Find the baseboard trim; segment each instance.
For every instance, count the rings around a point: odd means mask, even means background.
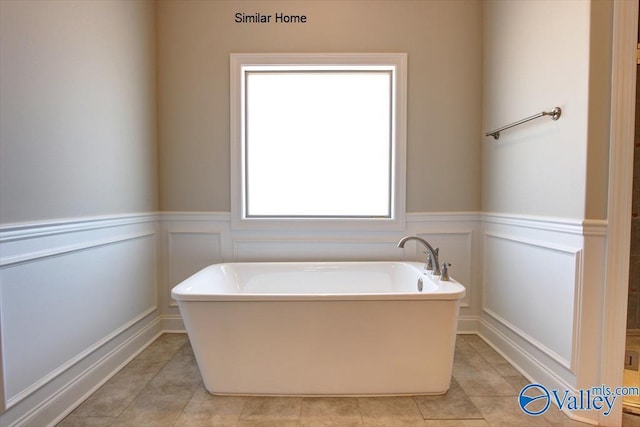
[[[573,395],[578,395],[578,390],[556,374],[550,370],[527,351],[512,340],[484,319],[479,318],[477,335],[481,338],[529,381],[542,384],[550,390],[569,390]],[[580,416],[571,411],[563,410],[562,412],[568,417],[573,420],[584,423],[594,425],[598,424],[597,420]]]
[[[186,329],[182,317],[179,315],[165,315],[161,316],[161,320],[163,329],[163,333],[186,333]]]
[[[89,396],[105,383],[163,333],[161,317],[155,312],[141,319],[137,323],[94,350],[91,354],[87,354],[83,360],[78,361],[74,367],[17,404],[2,416],[4,419],[2,425],[9,427],[32,427],[53,426],[59,422]]]
[[[478,330],[478,326],[479,318],[478,316],[459,316],[457,330],[457,334],[477,334]]]

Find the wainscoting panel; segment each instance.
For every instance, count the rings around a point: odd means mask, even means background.
[[[164,278],[164,318],[174,325],[179,324],[179,311],[170,297],[171,288],[181,280],[207,265],[218,262],[269,261],[329,261],[426,260],[421,248],[412,241],[403,249],[397,248],[397,243],[404,235],[419,235],[441,248],[441,259],[452,264],[451,275],[467,287],[467,294],[462,303],[462,314],[468,316],[476,316],[480,306],[473,307],[473,295],[480,294],[477,290],[477,238],[479,227],[479,215],[474,213],[407,214],[406,230],[400,231],[376,230],[305,230],[242,230],[232,229],[230,213],[202,213],[176,212],[162,214],[160,227],[162,235],[164,264],[169,266]],[[466,322],[465,330],[475,330],[470,322]]]
[[[482,313],[478,327],[479,333],[528,377],[554,388],[577,388],[577,373],[595,371],[594,360],[600,338],[592,333],[587,337],[585,331],[593,330],[587,318],[600,316],[594,303],[601,296],[598,292],[603,262],[602,253],[598,251],[604,241],[606,222],[496,215],[484,214],[483,221]],[[580,357],[586,351],[590,351],[590,356]]]
[[[157,322],[157,215],[135,215],[131,216],[4,227],[0,230],[1,255],[0,260],[0,303],[2,347],[3,388],[4,392],[3,407],[9,411],[2,416],[3,425],[29,425],[31,417],[38,418],[42,410],[65,394],[58,386],[76,396],[89,390],[74,390],[74,381],[82,381],[82,374],[90,375],[92,369],[102,369],[109,364],[110,356],[114,361],[110,369],[114,369],[135,352],[139,351],[141,345],[160,331],[150,327]],[[138,343],[138,347],[130,345],[132,339]],[[92,388],[96,384],[85,384]]]
[[[411,241],[401,250],[395,245],[404,235],[418,235],[440,248],[440,260],[452,263],[451,275],[468,289],[460,311],[459,332],[478,333],[529,378],[555,389],[576,389],[599,382],[602,309],[607,222],[471,213],[408,214],[405,230],[233,230],[229,213],[168,212],[150,215],[134,215],[0,227],[0,386],[0,426],[38,426],[54,424],[164,331],[184,331],[178,307],[170,297],[171,287],[209,264],[240,261],[363,260],[400,260],[425,261],[422,247]]]
[[[441,232],[417,233],[418,236],[423,238],[432,244],[435,248],[439,248],[439,259],[441,264],[445,262],[450,263],[449,272],[450,276],[466,286],[467,290],[466,294],[461,303],[461,307],[469,307],[476,289],[474,277],[474,264],[473,229],[456,232],[444,230]],[[420,245],[416,245],[416,259],[420,259],[424,257],[424,248]]]
[[[169,283],[173,284],[177,284],[190,276],[195,272],[211,264],[217,263],[222,261],[221,237],[219,232],[201,231],[188,231],[168,230],[169,262],[167,263]]]
[[[305,238],[268,237],[264,238],[240,238],[234,239],[233,246],[234,259],[241,261],[328,261],[397,260],[402,258],[402,251],[396,247],[397,241],[387,238],[373,237],[369,239],[353,239],[335,238],[320,236]]]
[[[522,337],[544,350],[557,361],[567,368],[571,369],[571,363],[574,323],[574,301],[579,287],[581,252],[579,248],[563,248],[527,241],[517,237],[486,233],[485,238],[484,258],[486,264],[493,266],[485,271],[484,311]]]

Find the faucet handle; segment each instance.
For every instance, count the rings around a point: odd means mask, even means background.
[[[441,266],[441,275],[440,280],[445,281],[449,281],[450,279],[450,277],[448,273],[448,269],[451,265],[451,263],[445,262],[443,262]]]
[[[433,263],[431,255],[429,252],[429,251],[424,250],[423,253],[426,257],[426,263],[424,267],[424,270],[428,271],[432,271],[433,269]]]

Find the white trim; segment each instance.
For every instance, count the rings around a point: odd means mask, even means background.
[[[199,212],[177,211],[169,211],[167,212],[160,212],[159,217],[160,221],[178,221],[183,222],[187,221],[192,222],[218,222],[231,223],[231,212]]]
[[[446,225],[440,225],[437,230],[432,230],[420,228],[416,229],[415,235],[420,237],[431,236],[440,236],[441,239],[447,236],[459,236],[464,237],[466,254],[469,256],[469,264],[463,267],[454,262],[451,266],[455,268],[456,273],[453,273],[453,276],[462,277],[456,274],[463,268],[466,268],[466,274],[470,281],[468,284],[465,280],[464,285],[466,289],[466,293],[460,304],[460,308],[470,308],[477,292],[476,288],[478,280],[474,276],[474,235],[477,231],[472,228],[454,228],[449,224]],[[440,262],[447,262],[452,261],[449,257],[450,255],[443,252]],[[422,252],[423,248],[416,247],[416,250]],[[425,224],[429,223],[427,220]]]
[[[561,365],[576,374],[578,348],[579,350],[578,340],[581,328],[581,298],[583,290],[582,274],[583,266],[583,249],[579,247],[540,240],[497,232],[485,232],[484,237],[494,238],[513,242],[552,251],[558,252],[572,256],[574,260],[574,298],[571,352],[570,359],[566,359],[508,321],[499,315],[484,306],[484,300],[482,306],[482,310],[496,320],[547,355]]]
[[[458,318],[457,334],[478,334],[478,326],[480,319],[478,316],[472,315],[459,315]]]
[[[490,231],[486,231],[484,234],[485,237],[491,237],[503,240],[506,240],[531,246],[538,247],[544,249],[549,249],[554,251],[566,253],[574,255],[581,251],[581,248],[564,244],[560,244],[526,237],[522,237],[510,234]]]
[[[169,227],[166,231],[167,262],[165,262],[166,276],[170,286],[178,284],[173,281],[175,271],[174,270],[171,254],[176,253],[173,249],[175,245],[175,236],[180,235],[195,235],[199,236],[206,235],[218,237],[219,243],[217,248],[219,253],[222,254],[223,250],[222,245],[223,235],[223,230],[219,229],[220,230],[192,230],[180,228],[179,229]],[[168,306],[173,307],[177,307],[178,305],[176,301],[172,299],[170,293],[171,289],[168,289]]]
[[[602,237],[606,237],[608,228],[608,221],[600,219],[587,219],[583,221],[583,229],[582,236]]]
[[[240,230],[255,229],[288,230],[402,230],[405,226],[406,186],[407,61],[407,53],[231,53],[230,58],[230,128],[231,194],[232,228]],[[244,67],[270,64],[285,65],[351,65],[355,66],[388,65],[395,67],[394,78],[394,94],[395,122],[393,130],[394,149],[392,155],[394,165],[391,218],[267,218],[246,218],[244,210],[244,185],[243,154],[242,104],[243,84],[241,73]]]
[[[428,222],[479,222],[484,215],[478,211],[471,211],[453,212],[443,211],[441,212],[407,212],[405,216],[407,224],[411,223]],[[165,211],[157,213],[160,221],[221,222],[231,223],[231,212],[224,211],[212,212],[180,211]]]
[[[350,230],[350,232],[306,230],[302,233],[293,233],[280,230],[271,230],[267,232],[234,230],[231,226],[231,214],[227,212],[160,212],[154,213],[33,223],[31,229],[25,224],[2,226],[0,230],[3,244],[12,245],[25,238],[29,243],[28,252],[33,255],[42,247],[31,245],[31,237],[47,237],[59,234],[150,222],[154,230],[161,229],[158,243],[168,245],[168,233],[220,234],[221,253],[227,257],[233,257],[234,242],[273,242],[276,246],[279,241],[294,242],[311,242],[320,241],[339,245],[344,242],[365,243],[394,243],[400,234],[437,234],[470,235],[470,243],[465,248],[471,258],[472,291],[479,297],[481,288],[481,241],[485,238],[480,228],[484,223],[488,234],[509,234],[512,227],[522,229],[516,239],[554,250],[567,251],[581,250],[582,237],[587,235],[606,236],[607,221],[558,218],[546,218],[520,215],[486,214],[479,212],[458,212],[406,213],[406,228],[394,231],[384,230]],[[538,343],[527,341],[496,320],[492,313],[483,313],[479,298],[463,311],[459,318],[458,333],[483,333],[492,338],[493,344],[509,355],[517,369],[534,374],[535,378],[552,379],[552,383],[569,389],[570,378],[562,378],[567,365],[556,366],[557,360]],[[49,398],[36,402],[36,398],[29,397],[15,406],[25,424],[35,420],[43,419],[55,409],[59,409],[68,389],[77,388],[75,383],[66,388],[59,388],[60,393],[48,393]],[[170,332],[185,332],[184,324],[175,307],[161,306],[158,315],[150,313],[148,318],[155,331]],[[76,378],[77,383],[95,387],[97,372],[104,372],[102,367],[87,371]],[[108,242],[109,230],[79,236],[81,243]],[[124,239],[154,235],[146,229],[125,227],[119,239]],[[159,252],[159,262],[166,263],[169,252],[167,246]],[[164,273],[158,276],[158,291],[165,293]],[[43,390],[59,387],[57,381],[51,381]],[[70,373],[61,374],[59,379],[67,381]],[[32,401],[36,404],[27,410],[22,410]],[[527,229],[554,233],[545,235]],[[159,295],[159,305],[168,302]],[[123,334],[112,336],[117,342]],[[55,248],[63,249],[64,245],[55,244]],[[574,340],[578,335],[578,331],[574,331]],[[581,304],[576,302],[576,311]]]
[[[602,382],[612,387],[623,384],[623,363],[628,292],[630,234],[631,223],[630,219],[633,175],[635,103],[636,68],[636,58],[639,5],[637,1],[618,1],[613,3],[613,36],[611,102],[608,205],[609,228],[608,233],[604,291],[601,357],[600,364]],[[617,405],[607,418],[600,414],[599,421],[602,425],[620,425],[621,419],[622,405]]]
[[[43,377],[33,384],[6,400],[6,408],[8,409],[14,406],[60,375],[84,359],[104,346],[109,342],[113,340],[157,310],[157,306],[153,305],[125,324],[94,344]]]
[[[516,326],[493,311],[483,306],[483,312],[512,332],[533,346],[560,365],[568,370],[572,370],[571,362],[543,344]]]
[[[32,406],[25,402],[25,407],[21,409],[22,403],[18,403],[13,410],[22,412],[15,418],[7,421],[9,426],[15,427],[30,426],[55,425],[123,368],[164,332],[160,328],[161,324],[158,317],[151,319],[147,323],[143,323],[145,316],[137,320],[139,325],[133,324],[129,325],[129,330],[123,330],[119,335],[113,335],[109,341],[103,342],[101,346],[95,348],[77,363],[83,368],[77,375],[70,377],[66,375],[61,376],[63,383],[59,386],[44,399],[37,402]],[[10,413],[4,413],[3,417]]]
[[[452,275],[459,279],[464,272],[463,281],[467,288],[467,295],[461,305],[463,315],[477,314],[480,304],[478,247],[480,212],[460,212],[406,213],[406,228],[397,231],[381,230],[269,230],[238,230],[232,228],[230,212],[169,212],[160,214],[160,240],[162,247],[160,251],[164,260],[161,270],[162,274],[162,303],[166,314],[177,314],[177,307],[170,297],[170,288],[178,284],[171,282],[173,263],[184,272],[194,266],[188,264],[188,258],[193,256],[195,248],[190,250],[188,245],[181,249],[190,253],[177,253],[171,242],[171,235],[177,232],[192,234],[195,238],[200,234],[219,234],[221,262],[247,261],[308,260],[330,259],[335,260],[393,260],[400,259],[423,260],[421,251],[403,250],[396,248],[397,241],[406,234],[433,236],[441,247],[449,247],[442,261],[450,261],[454,264]],[[460,238],[465,240],[461,245]]]
[[[490,224],[499,224],[525,228],[535,229],[581,235],[585,235],[585,231],[589,229],[589,233],[605,233],[607,221],[603,220],[588,220],[567,218],[536,216],[517,214],[489,213],[482,213],[482,222]]]
[[[546,366],[501,331],[484,319],[479,319],[477,335],[498,353],[519,372],[530,381],[545,384],[548,388],[560,390],[569,390],[572,394],[577,395],[577,390],[561,377],[557,375]],[[593,420],[588,418],[577,416],[577,412],[566,410],[561,411],[571,419],[592,425],[597,423]],[[522,369],[524,365],[529,369]]]
[[[187,333],[183,320],[181,315],[161,315],[162,327],[162,333]]]
[[[406,213],[406,219],[407,223],[414,223],[427,222],[431,223],[438,222],[472,222],[477,223],[481,220],[482,216],[481,212],[471,211],[464,211],[462,212],[410,212]]]
[[[131,358],[131,353],[142,351],[141,340],[150,342],[160,331],[158,319],[158,298],[151,296],[151,292],[157,293],[158,278],[155,265],[145,264],[144,275],[149,278],[144,284],[150,297],[133,312],[124,314],[118,325],[110,326],[99,334],[94,334],[78,351],[66,356],[49,370],[23,384],[8,396],[6,388],[6,342],[0,339],[0,404],[2,425],[44,425],[64,411],[89,388],[93,389],[96,382],[115,373]],[[158,241],[156,237],[160,214],[156,213],[140,213],[7,224],[0,226],[0,244],[2,248],[0,259],[0,270],[8,270],[19,266],[20,271],[38,271],[41,262],[53,258],[87,252],[92,256],[91,251],[105,246],[131,242],[140,239],[145,239],[145,250],[140,255],[157,263]],[[152,331],[156,324],[158,329]],[[63,302],[61,309],[65,309]]]
[[[143,232],[127,234],[111,238],[97,240],[79,244],[70,245],[39,251],[35,251],[15,256],[4,257],[0,257],[0,267],[4,267],[42,259],[51,257],[90,249],[111,244],[148,237],[155,237],[156,231]]]
[[[59,219],[55,220],[13,223],[0,225],[0,243],[4,243],[19,240],[38,237],[42,237],[73,232],[84,231],[143,223],[155,223],[161,218],[158,212],[152,213],[143,213],[76,218],[70,219]]]

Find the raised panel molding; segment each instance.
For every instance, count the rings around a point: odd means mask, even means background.
[[[229,212],[164,212],[0,226],[0,274],[9,270],[36,271],[41,264],[81,256],[100,257],[101,250],[119,250],[134,245],[136,256],[148,256],[143,275],[154,289],[144,286],[155,303],[144,306],[59,365],[61,369],[50,376],[41,376],[37,385],[23,393],[0,394],[4,407],[13,406],[2,415],[2,425],[45,425],[57,420],[113,374],[163,331],[180,332],[184,327],[177,307],[171,303],[170,290],[174,282],[210,263],[249,260],[256,258],[289,260],[293,257],[312,259],[352,260],[357,259],[425,259],[420,247],[408,245],[402,251],[395,246],[403,235],[420,235],[441,248],[441,259],[453,263],[452,276],[467,286],[467,295],[461,308],[458,331],[462,333],[478,333],[528,377],[559,388],[575,389],[597,377],[601,337],[589,333],[600,319],[596,309],[602,301],[598,283],[603,276],[607,229],[607,221],[548,218],[486,213],[407,213],[405,230],[327,230],[323,231],[265,230],[232,230]],[[571,286],[574,294],[568,308],[572,325],[570,355],[562,354],[545,339],[520,326],[518,322],[493,307],[483,293],[494,284],[487,282],[500,274],[525,275],[532,262],[530,258],[506,271],[485,248],[490,241],[501,242],[500,252],[514,243],[536,259],[548,256],[559,265],[563,275],[562,284]],[[0,373],[6,382],[6,347],[0,347]],[[1,345],[6,346],[4,331],[6,318],[0,326]]]
[[[222,254],[221,233],[214,231],[181,230],[171,229],[167,231],[168,261],[166,264],[169,286],[173,287],[197,271],[211,264],[222,262],[223,259]],[[177,305],[172,300],[170,305]]]
[[[367,238],[345,238],[327,237],[319,235],[310,237],[239,237],[233,239],[233,259],[239,261],[276,261],[280,260],[301,261],[311,260],[328,261],[342,260],[344,261],[401,259],[402,251],[396,247],[397,239],[374,236]]]
[[[70,244],[62,246],[33,251],[11,256],[0,256],[0,267],[5,267],[14,266],[23,263],[37,261],[52,257],[83,251],[94,249],[98,247],[112,244],[121,243],[131,240],[153,237],[157,234],[153,231],[147,231],[132,233],[128,233],[121,235],[105,238],[101,238],[91,241]]]
[[[557,388],[577,388],[578,373],[596,370],[593,356],[580,357],[592,345],[593,337],[587,337],[589,328],[584,326],[593,315],[589,307],[596,298],[593,285],[604,265],[597,252],[606,239],[607,222],[602,220],[576,220],[487,214],[483,216],[482,250],[483,264],[482,271],[483,283],[482,312],[478,325],[478,332],[529,378]]]
[[[378,230],[339,230],[328,228],[324,230],[237,230],[232,227],[230,214],[223,212],[204,213],[182,212],[161,213],[161,229],[166,271],[164,281],[165,316],[176,319],[180,316],[176,306],[170,297],[171,289],[179,277],[195,273],[205,263],[245,261],[302,261],[324,260],[339,261],[376,260],[425,260],[420,248],[409,245],[404,249],[397,248],[397,242],[405,235],[421,235],[441,247],[442,260],[452,263],[451,275],[467,287],[467,294],[461,305],[466,316],[472,314],[477,284],[477,250],[476,243],[480,217],[479,213],[469,212],[408,213],[406,219],[406,229],[400,231]],[[220,246],[205,248],[206,254],[199,253],[197,240],[204,241],[216,235]],[[178,248],[175,243],[177,238],[182,238],[183,247]],[[473,330],[472,323],[467,321],[464,326]]]
[[[582,267],[582,248],[569,246],[559,243],[534,239],[528,236],[520,236],[513,232],[509,233],[485,232],[484,257],[485,261],[484,272],[483,311],[514,333],[527,341],[564,367],[575,372],[576,343],[573,338],[579,325],[576,304],[582,289],[581,273]],[[524,261],[514,267],[514,261]],[[567,343],[571,344],[566,348],[561,347]],[[510,295],[513,291],[518,295]]]
[[[439,259],[440,263],[446,262],[451,264],[449,271],[451,275],[456,280],[465,285],[466,289],[466,293],[461,302],[461,308],[467,308],[471,306],[476,293],[477,281],[474,274],[475,262],[477,255],[474,250],[474,229],[469,229],[457,230],[446,228],[440,231],[419,231],[415,234],[431,242],[434,247],[439,248]],[[426,257],[422,247],[416,245],[415,259],[420,259]]]
[[[69,220],[0,225],[0,311],[2,318],[0,325],[1,345],[0,349],[2,425],[48,425],[89,392],[116,372],[161,332],[158,307],[157,238],[158,214],[143,213]]]

